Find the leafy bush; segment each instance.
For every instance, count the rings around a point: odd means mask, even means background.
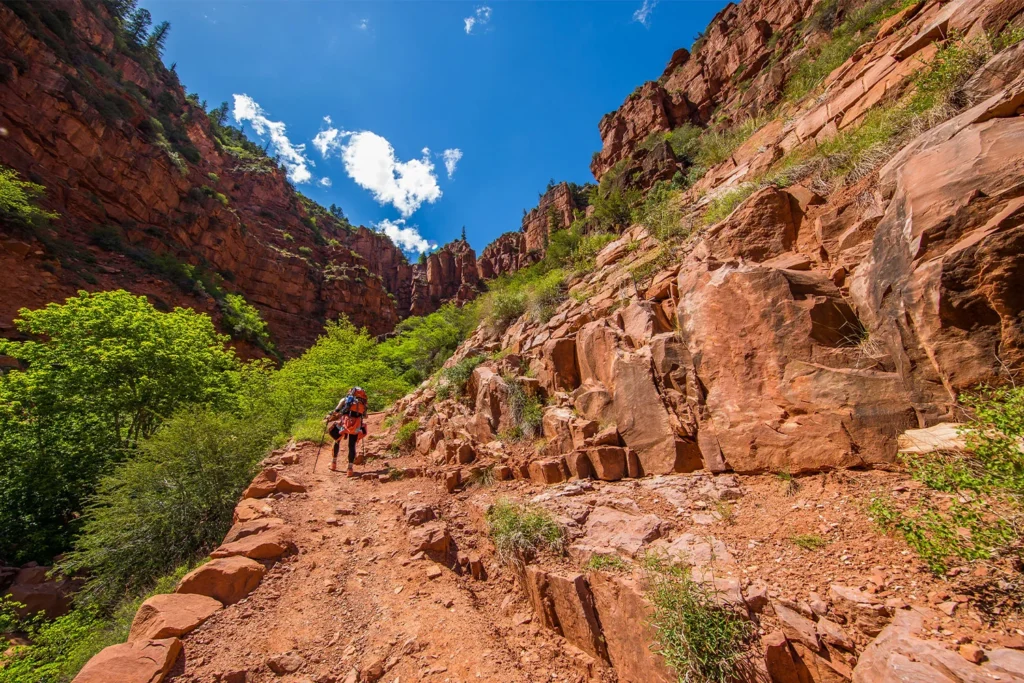
[[[522,564],[528,561],[544,548],[561,553],[564,542],[564,532],[548,511],[538,507],[525,505],[501,499],[488,509],[485,515],[491,539],[495,543],[498,559],[507,564]]]
[[[463,394],[466,386],[475,368],[487,359],[483,356],[469,356],[459,361],[450,367],[443,369],[440,374],[437,395],[442,398],[454,397],[459,399]]]
[[[38,310],[21,309],[16,325],[21,332],[39,341],[0,341],[0,354],[19,360],[23,367],[0,375],[0,555],[18,563],[32,559],[45,561],[64,550],[80,525],[79,514],[101,475],[131,453],[138,441],[152,435],[162,420],[183,405],[200,404],[223,407],[234,403],[238,363],[208,317],[183,308],[161,314],[145,298],[117,291],[80,295]]]
[[[680,681],[705,681],[719,683],[729,683],[739,678],[740,668],[745,658],[748,640],[752,634],[752,624],[734,611],[719,604],[713,586],[693,580],[688,568],[669,563],[665,558],[648,554],[642,561],[651,587],[646,594],[655,607],[651,622],[657,632],[657,650],[677,673]]]
[[[954,495],[946,505],[937,506],[924,496],[908,510],[900,510],[894,501],[886,497],[873,498],[869,510],[875,522],[884,529],[901,535],[934,572],[944,573],[952,557],[970,561],[990,558],[1003,554],[1021,555],[1022,551],[1021,524],[1024,507],[1024,458],[1019,445],[1024,433],[1024,388],[1006,387],[984,390],[960,398],[973,417],[964,431],[967,453],[937,453],[922,455],[904,455],[903,460],[911,476],[931,489]]]
[[[232,332],[233,337],[250,341],[269,351],[273,348],[267,326],[258,309],[248,303],[241,294],[228,294],[219,302],[224,319],[224,323]]]
[[[419,421],[413,420],[404,424],[397,430],[392,439],[389,449],[393,452],[398,452],[410,450],[414,446],[416,434],[420,426]]]
[[[102,479],[86,513],[81,534],[60,566],[69,573],[88,570],[88,578],[78,601],[108,607],[127,591],[134,593],[180,565],[216,547],[232,524],[232,513],[240,495],[258,469],[258,464],[271,442],[272,432],[259,420],[190,407],[167,421],[154,435],[140,443],[138,454]]]
[[[682,213],[679,203],[682,191],[663,181],[658,181],[650,190],[642,203],[633,210],[633,221],[642,224],[656,237],[661,240],[669,240],[688,235],[689,231],[682,223]]]
[[[39,207],[35,201],[44,196],[45,188],[40,185],[22,180],[16,171],[0,165],[0,217],[4,222],[8,222],[26,227],[38,226],[58,217],[56,213],[47,211]]]
[[[505,376],[505,381],[508,387],[508,402],[514,425],[510,434],[504,435],[507,439],[515,441],[522,440],[531,440],[537,437],[541,432],[543,416],[543,406],[538,396],[528,390],[515,377]]]
[[[458,346],[476,326],[478,317],[477,307],[474,303],[460,307],[453,304],[447,304],[428,316],[407,318],[397,325],[395,336],[382,343],[379,348],[382,357],[395,372],[411,385],[417,385],[436,371],[455,351]]]

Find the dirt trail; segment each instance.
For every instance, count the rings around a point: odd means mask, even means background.
[[[297,450],[300,460],[285,471],[306,485],[309,492],[266,501],[293,529],[298,553],[271,566],[261,586],[245,600],[222,610],[183,640],[185,653],[169,680],[200,682],[230,680],[229,673],[247,671],[245,681],[332,682],[356,681],[354,670],[362,671],[362,679],[388,681],[581,681],[587,678],[565,654],[566,643],[527,620],[530,610],[508,571],[489,565],[485,582],[461,575],[427,558],[412,559],[402,502],[434,505],[461,549],[475,545],[480,529],[435,480],[418,477],[383,483],[346,477],[329,471],[330,453],[326,445],[315,474],[312,470],[317,448],[307,444]],[[280,661],[297,670],[278,675],[269,668],[270,659],[291,653]],[[379,459],[357,468],[362,472],[383,471],[385,467]],[[412,464],[392,459],[391,465]],[[371,434],[380,429],[371,422]]]

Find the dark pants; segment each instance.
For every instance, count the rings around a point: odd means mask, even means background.
[[[348,435],[342,433],[340,429],[336,427],[331,427],[330,434],[335,440],[333,447],[333,460],[337,460],[340,448],[340,440],[346,436],[348,437],[348,460],[349,464],[353,464],[356,456],[356,447],[358,436],[354,434]]]

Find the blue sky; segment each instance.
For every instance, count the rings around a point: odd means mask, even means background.
[[[724,3],[639,0],[628,2],[316,2],[142,0],[156,21],[168,20],[173,24],[164,55],[165,64],[175,63],[184,86],[213,105],[228,100],[251,136],[258,129],[291,164],[291,176],[301,191],[326,206],[341,205],[353,223],[386,228],[413,252],[426,242],[442,244],[458,237],[463,226],[477,253],[500,233],[519,228],[523,208],[532,208],[549,179],[590,182],[589,161],[600,145],[597,122],[642,82],[659,76],[675,48],[689,45]],[[445,151],[449,162],[461,154],[449,179]]]

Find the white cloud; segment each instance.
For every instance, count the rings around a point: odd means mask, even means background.
[[[357,28],[364,31],[369,28],[369,18],[364,18],[359,20],[357,24]]]
[[[416,226],[407,225],[405,219],[398,219],[394,221],[385,219],[375,225],[375,229],[389,237],[398,247],[407,252],[417,253],[428,252],[437,248],[437,244],[422,237]]]
[[[250,122],[256,134],[261,136],[268,135],[275,153],[279,156],[287,171],[288,179],[297,184],[309,182],[313,177],[308,168],[315,164],[305,156],[305,144],[292,144],[286,134],[285,123],[268,119],[266,113],[252,98],[245,94],[234,94],[234,106],[233,115],[236,122],[241,123],[245,121]]]
[[[428,148],[422,149],[422,158],[405,161],[399,160],[391,143],[385,138],[370,131],[351,132],[328,126],[314,137],[313,144],[325,158],[337,153],[344,163],[347,174],[360,186],[370,191],[380,204],[391,203],[406,219],[424,203],[432,203],[442,196]]]
[[[323,187],[332,187],[332,182],[329,177],[322,177],[318,182],[319,185]]]
[[[489,22],[491,17],[492,11],[490,7],[485,5],[477,8],[471,16],[464,18],[464,26],[466,34],[471,34],[475,28],[480,28],[486,26]]]
[[[646,27],[649,27],[650,16],[660,0],[643,0],[642,6],[633,13],[633,20],[640,23]]]
[[[463,155],[462,151],[459,148],[445,149],[442,154],[448,178],[452,179],[458,163],[461,159]]]

